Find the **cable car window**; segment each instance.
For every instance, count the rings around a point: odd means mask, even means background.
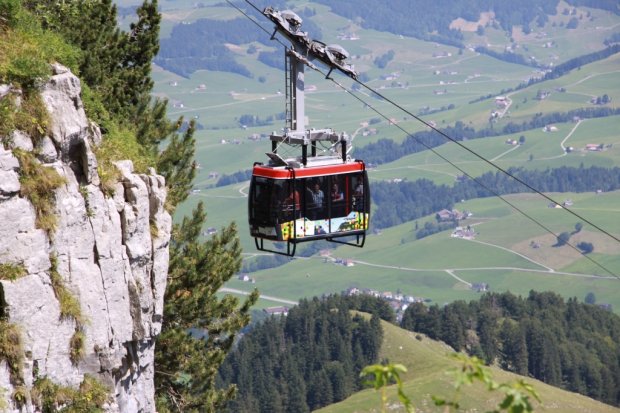
[[[253,219],[263,222],[270,222],[270,212],[272,205],[271,192],[272,194],[272,181],[266,178],[256,177],[254,180],[252,195],[252,208],[249,210]]]
[[[343,181],[340,176],[335,176],[331,178],[331,183],[329,195],[329,199],[331,207],[331,217],[341,217],[346,215],[345,210],[345,197],[343,189],[344,188]]]
[[[352,177],[352,203],[354,211],[363,212],[365,209],[365,202],[364,193],[366,192],[364,186],[364,179],[363,174],[357,174]]]
[[[325,219],[327,215],[325,207],[326,206],[325,189],[325,179],[321,178],[317,178],[313,179],[305,179],[306,189],[306,215],[309,219],[314,220]]]

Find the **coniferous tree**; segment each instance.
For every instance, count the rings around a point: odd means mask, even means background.
[[[527,345],[525,339],[525,335],[521,327],[516,323],[511,320],[505,320],[502,324],[499,335],[502,346],[502,353],[501,364],[504,369],[523,375],[527,375],[528,360],[527,351]]]
[[[378,362],[378,345],[381,341],[382,333],[379,316],[374,314],[374,321],[360,315],[352,316],[348,308],[358,306],[354,298],[333,296],[323,299],[301,300],[298,306],[291,308],[286,317],[270,317],[247,332],[226,360],[220,371],[220,387],[224,388],[233,383],[237,385],[239,390],[237,398],[229,403],[225,411],[238,413],[247,412],[272,412],[281,405],[285,412],[302,412],[319,408],[333,402],[342,400],[358,389],[360,371],[364,366]],[[275,388],[281,403],[277,405],[261,400]],[[259,404],[248,409],[250,399],[259,400]]]
[[[218,391],[215,387],[217,370],[231,348],[237,332],[249,323],[249,310],[258,297],[256,291],[238,308],[238,300],[230,295],[220,300],[215,294],[240,268],[240,247],[235,225],[231,225],[206,243],[199,242],[201,229],[206,217],[203,205],[199,204],[191,218],[184,218],[182,223],[173,227],[174,236],[170,249],[170,266],[168,286],[165,298],[163,328],[156,347],[156,389],[158,396],[158,407],[160,411],[217,411],[234,395],[234,385]],[[204,338],[191,335],[190,329],[200,331]]]
[[[195,129],[195,122],[191,121],[188,128],[181,138],[177,133],[173,134],[166,148],[161,153],[158,159],[157,169],[166,179],[168,183],[168,189],[167,202],[170,210],[186,199],[193,184],[196,172],[196,164],[194,160],[195,144],[195,138],[193,137]]]

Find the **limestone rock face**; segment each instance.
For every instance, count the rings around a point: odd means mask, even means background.
[[[161,329],[163,302],[168,266],[168,245],[170,237],[171,217],[164,209],[166,191],[164,179],[152,170],[147,174],[135,174],[130,160],[117,163],[122,176],[113,197],[108,197],[101,191],[96,159],[92,150],[102,139],[98,128],[87,120],[80,97],[80,80],[65,68],[57,64],[53,76],[42,88],[41,95],[51,119],[50,135],[35,142],[22,131],[15,131],[7,141],[25,150],[33,150],[41,163],[55,169],[67,182],[54,192],[58,227],[51,235],[35,226],[35,209],[28,199],[20,196],[19,163],[14,155],[0,144],[0,263],[22,266],[28,274],[14,281],[0,280],[0,313],[21,330],[25,361],[22,370],[25,386],[30,389],[37,378],[47,377],[58,384],[77,388],[88,373],[110,388],[110,397],[105,410],[111,412],[154,412],[154,342]],[[85,336],[84,357],[75,364],[70,357],[70,341],[78,326],[73,319],[61,318],[59,301],[55,294],[50,276],[53,267],[57,269],[64,285],[78,301],[84,321],[81,327]],[[9,412],[37,412],[37,406],[29,400],[20,410],[11,397],[14,389],[7,363],[0,358],[0,406],[7,403]],[[9,86],[0,85],[1,99],[9,94]]]

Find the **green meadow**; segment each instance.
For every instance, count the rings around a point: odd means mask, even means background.
[[[364,249],[342,246],[330,251],[327,257],[294,258],[286,265],[249,274],[256,284],[231,279],[227,287],[247,291],[257,288],[265,295],[288,300],[340,292],[353,286],[416,296],[435,304],[480,297],[469,287],[477,283],[488,283],[492,291],[508,291],[525,296],[531,290],[553,290],[567,297],[583,299],[588,292],[595,293],[598,302],[612,304],[615,312],[620,310],[620,243],[584,222],[581,232],[571,235],[570,243],[591,242],[595,250],[586,257],[568,246],[557,247],[554,233],[573,232],[579,219],[565,210],[548,208],[549,201],[539,195],[521,194],[504,197],[509,203],[497,198],[476,199],[456,204],[456,209],[472,211],[473,216],[461,224],[473,226],[477,234],[474,240],[451,238],[449,230],[416,241],[414,221],[368,235]],[[539,113],[565,112],[594,106],[589,100],[607,94],[612,98],[609,107],[616,108],[620,99],[620,54],[584,66],[561,77],[516,90],[518,85],[542,74],[534,68],[502,62],[476,52],[365,29],[330,12],[328,7],[292,0],[291,8],[311,6],[317,13],[311,19],[320,25],[325,43],[339,43],[350,52],[352,65],[369,80],[365,84],[402,108],[376,97],[367,89],[351,90],[354,81],[333,72],[333,82],[325,79],[325,71],[305,70],[307,127],[326,128],[349,134],[358,148],[386,137],[400,144],[409,134],[428,129],[419,119],[442,128],[459,121],[478,130],[489,127],[500,129],[510,122],[521,124]],[[263,121],[284,112],[284,73],[260,63],[248,44],[228,47],[253,74],[251,78],[223,72],[198,71],[186,79],[154,66],[155,96],[168,99],[170,117],[198,121],[196,159],[200,166],[193,193],[174,215],[177,222],[201,201],[206,204],[208,227],[221,228],[234,221],[237,225],[245,260],[254,260],[257,252],[248,234],[247,201],[248,181],[216,188],[217,176],[248,170],[255,161],[266,162],[265,152],[272,150],[268,135],[285,127],[280,120],[264,126],[240,125],[241,115],[252,115]],[[557,129],[547,133],[540,128],[506,135],[447,144],[370,169],[370,181],[430,179],[438,184],[452,185],[462,173],[474,176],[510,166],[541,170],[563,166],[620,166],[620,116],[552,124]],[[591,16],[580,20],[578,30],[564,28],[570,17],[559,12],[543,27],[526,36],[516,27],[511,35],[518,52],[525,51],[540,62],[557,64],[602,48],[602,41],[611,35],[620,18],[597,10],[579,7],[579,12]],[[573,201],[572,211],[615,236],[620,238],[620,191],[611,193],[547,194],[557,202]],[[160,0],[163,17],[162,37],[169,36],[172,26],[203,18],[230,19],[242,16],[235,9],[215,0],[203,1],[203,8],[195,8],[193,0]],[[489,43],[491,49],[501,53],[511,42],[506,33],[489,27],[482,36],[463,30],[467,44]],[[494,99],[502,94],[512,101],[504,115],[490,123],[492,112],[500,110]],[[396,56],[381,70],[372,61],[391,50]],[[345,31],[357,34],[358,40],[338,40],[337,35]],[[260,50],[277,50],[278,44],[251,43]],[[597,152],[586,151],[586,144],[604,144],[605,150]],[[261,300],[258,309],[280,304],[277,300]],[[337,259],[349,259],[354,265],[349,267],[336,263]],[[418,226],[434,219],[434,215],[417,219]],[[506,142],[526,138],[521,146]],[[124,0],[117,2],[124,7],[136,1]],[[542,91],[548,93],[544,100],[535,99]],[[262,27],[272,27],[265,18]],[[545,229],[524,214],[543,224]],[[421,110],[434,112],[423,116]]]

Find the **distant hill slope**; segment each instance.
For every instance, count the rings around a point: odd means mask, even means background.
[[[415,2],[396,0],[387,7],[380,0],[318,0],[296,7],[275,1],[254,1],[256,9],[261,10],[268,5],[280,10],[291,8],[303,18],[303,30],[313,39],[322,40],[321,28],[329,15],[347,19],[348,25],[338,27],[342,40],[351,38],[355,27],[449,45],[462,49],[471,48],[483,54],[512,63],[541,68],[552,68],[557,63],[535,56],[527,44],[534,35],[545,37],[547,32],[556,28],[566,29],[562,36],[591,35],[592,27],[604,26],[605,14],[618,14],[620,11],[615,1],[590,1],[570,0],[566,2],[537,0],[518,2],[506,2],[502,0],[477,1],[473,0],[464,1],[452,0],[439,3],[428,0]],[[269,32],[272,26],[256,11],[250,8],[246,11],[251,15],[254,23],[239,14],[237,18],[226,20],[203,18],[174,25],[168,38],[162,39],[160,52],[155,61],[157,65],[186,78],[199,69],[234,73],[250,78],[254,77],[253,68],[239,61],[239,51],[257,56],[263,64],[281,69],[284,63],[280,49],[270,50],[274,46],[267,33],[257,29],[256,24]],[[595,39],[599,46],[586,49],[590,52],[603,48],[611,41],[617,41],[618,33],[610,32],[611,37]],[[561,40],[554,36],[549,41],[549,47],[556,49]],[[324,6],[330,7],[331,13],[321,13],[320,23],[315,17]],[[375,61],[384,68],[391,59]]]
[[[448,398],[453,396],[453,378],[444,372],[458,365],[448,356],[453,352],[451,348],[443,343],[431,340],[422,335],[406,331],[386,322],[382,322],[384,337],[380,357],[395,363],[400,363],[406,366],[408,371],[404,376],[404,391],[412,401],[417,412],[441,411],[434,406],[430,396],[435,395]],[[535,412],[553,411],[566,413],[577,412],[619,412],[620,409],[601,403],[587,397],[565,391],[530,378],[525,378],[527,382],[533,385],[542,400],[542,404],[535,403]],[[323,413],[349,413],[376,412],[380,407],[380,395],[371,388],[357,393],[341,402],[316,411]],[[460,403],[464,411],[486,411],[496,407],[501,395],[488,392],[481,385],[467,386],[461,395]],[[499,382],[513,382],[524,377],[503,371],[494,367],[489,367],[494,379]],[[389,393],[391,402],[396,400],[395,389],[391,388]],[[390,409],[391,412],[405,412],[403,407]],[[392,408],[396,403],[391,403]]]
[[[352,20],[361,21],[364,28],[374,29],[419,38],[425,40],[442,40],[449,43],[459,43],[463,38],[461,30],[452,24],[457,18],[472,22],[479,22],[480,27],[487,25],[496,26],[508,32],[515,26],[524,26],[526,32],[531,31],[530,25],[541,27],[549,20],[549,16],[557,14],[557,7],[562,4],[559,0],[554,1],[536,0],[517,2],[508,2],[501,0],[480,1],[476,0],[450,0],[439,3],[432,0],[417,1],[399,0],[392,1],[389,8],[380,0],[340,0],[336,2],[329,0],[315,0],[316,2],[331,6],[333,12]],[[570,16],[575,6],[583,6],[607,10],[618,14],[619,10],[616,1],[588,1],[568,0],[563,12]],[[483,13],[490,13],[490,18],[479,21]]]

